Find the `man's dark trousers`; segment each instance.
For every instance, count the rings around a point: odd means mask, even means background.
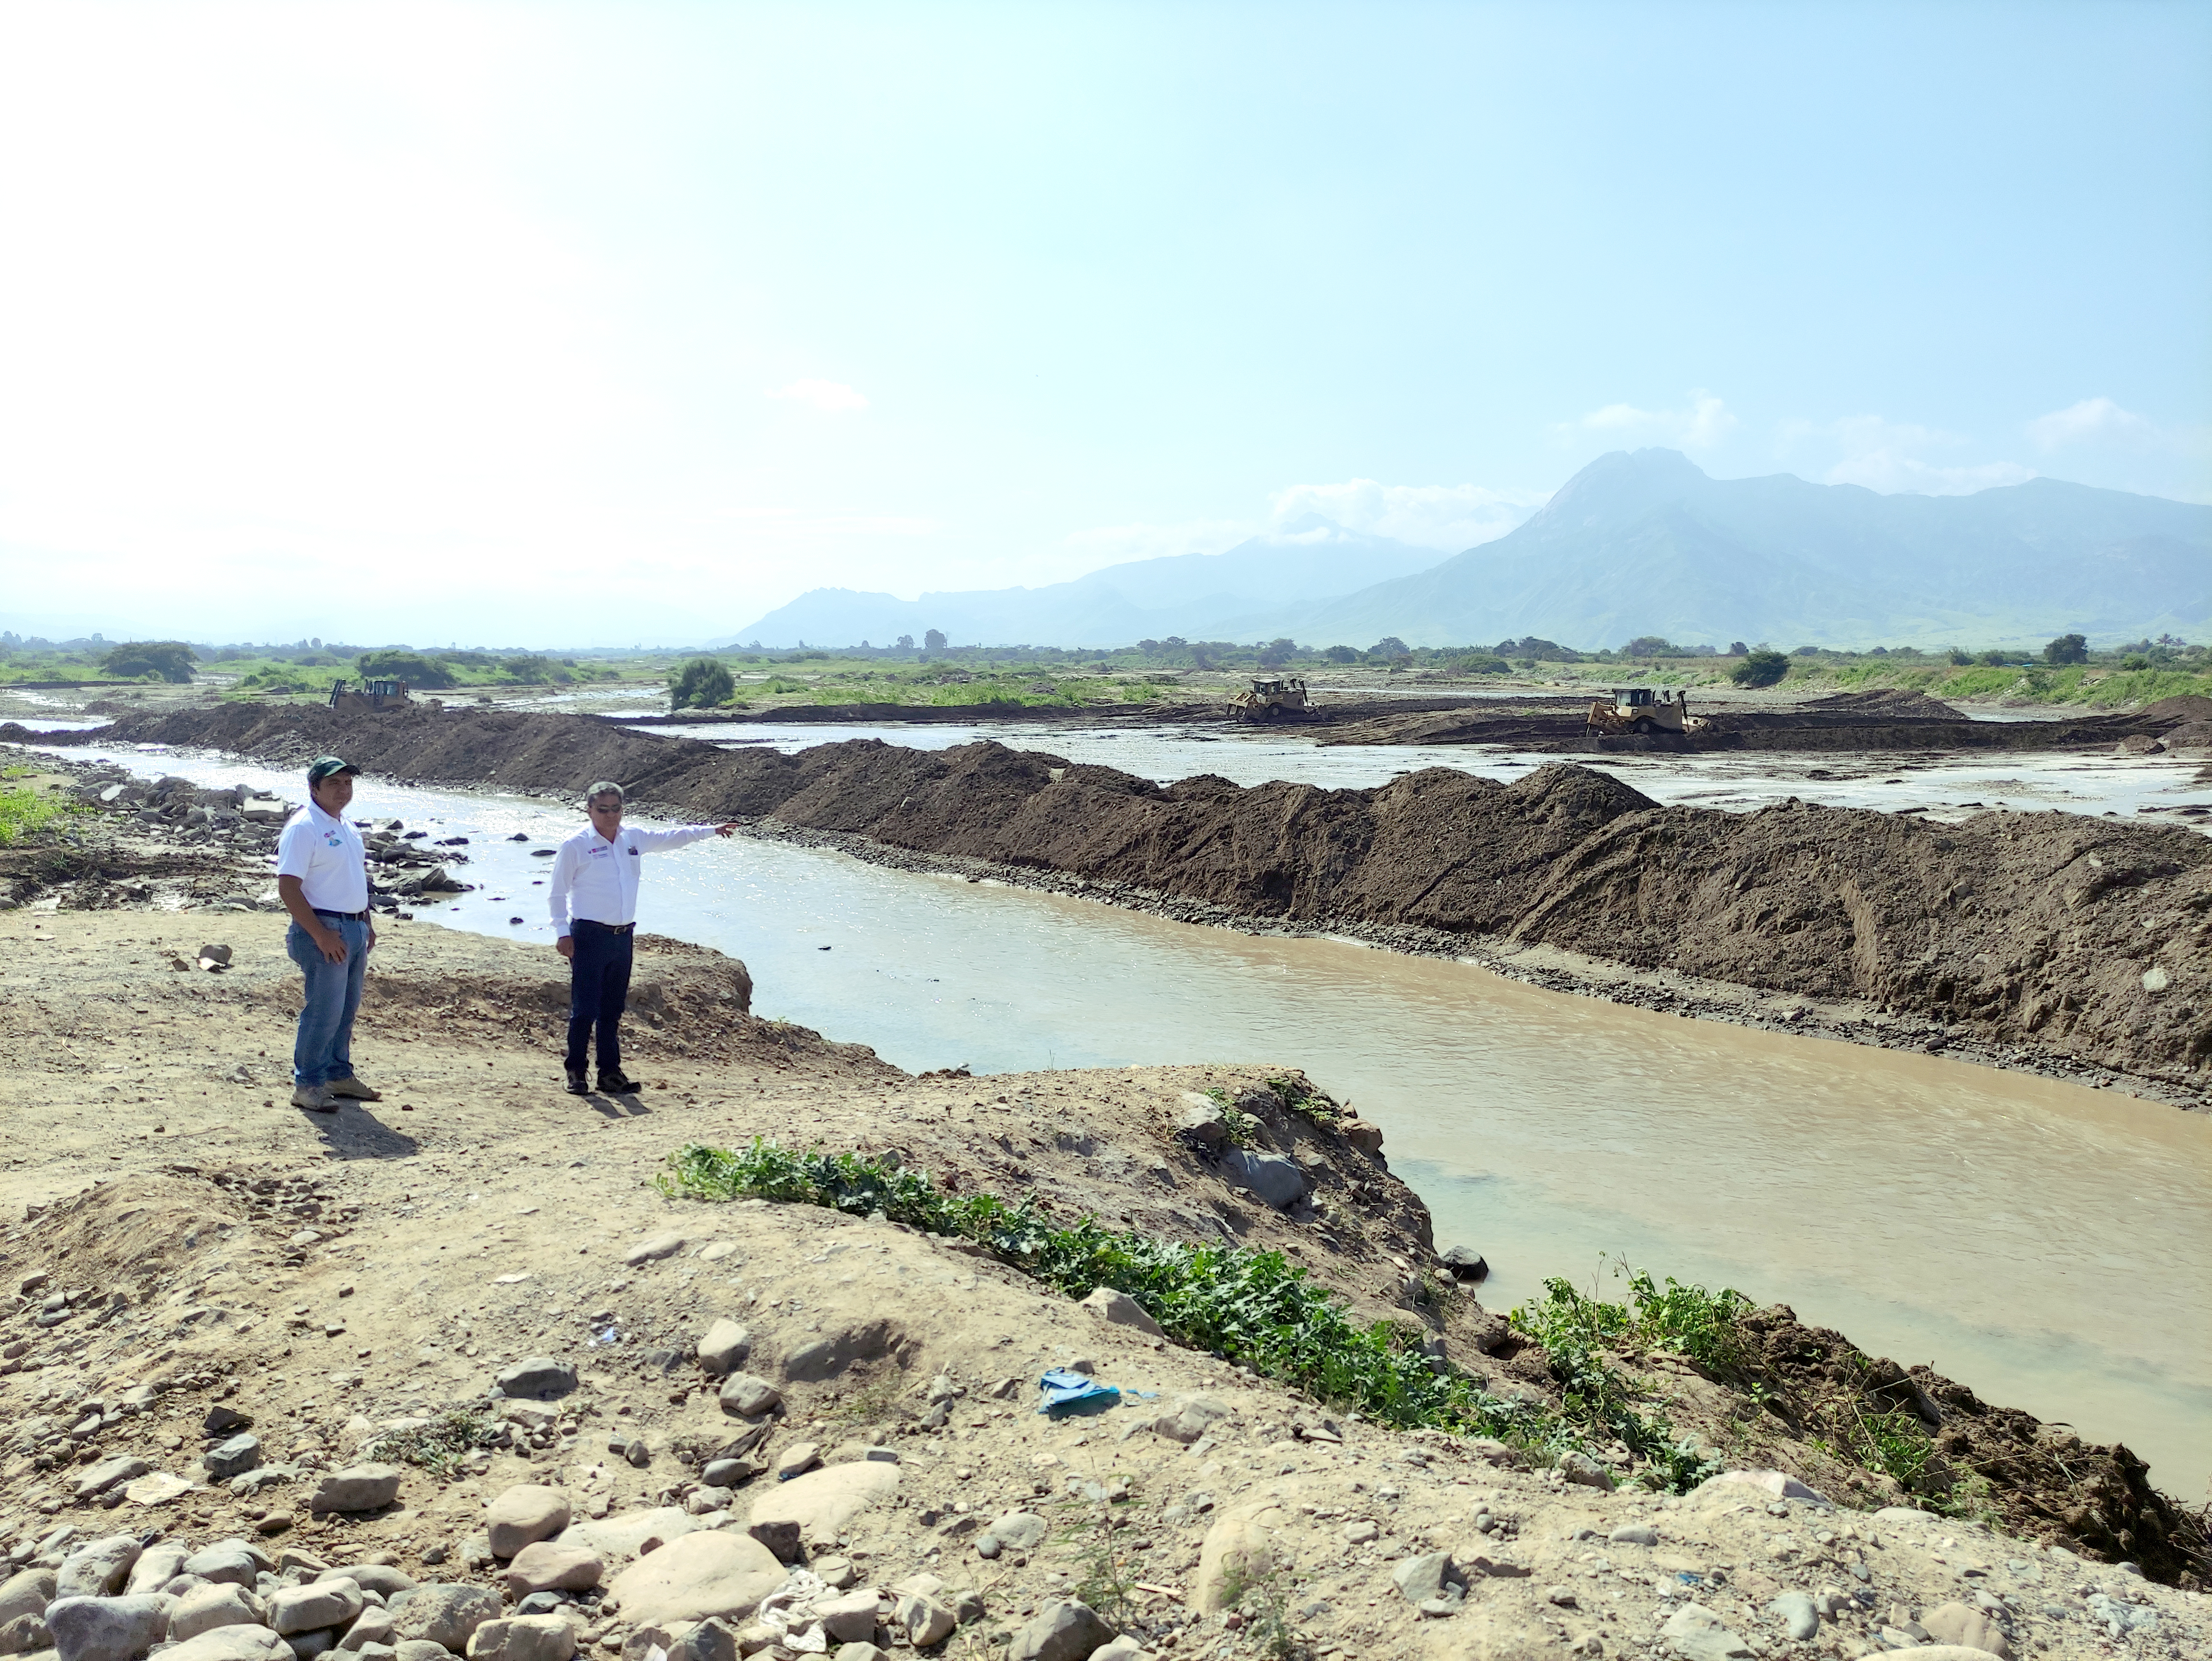
[[[573,1074],[585,1071],[587,1040],[596,1025],[598,1069],[604,1074],[621,1072],[619,1023],[625,1008],[633,958],[633,934],[631,928],[618,928],[579,918],[572,923],[571,1000],[565,1068]]]

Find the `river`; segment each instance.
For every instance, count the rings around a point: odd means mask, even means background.
[[[1024,889],[890,871],[831,852],[742,837],[654,859],[641,894],[641,926],[742,956],[756,977],[758,1010],[863,1043],[912,1070],[966,1063],[979,1072],[1210,1061],[1295,1064],[1385,1127],[1391,1164],[1432,1207],[1439,1243],[1475,1245],[1493,1266],[1484,1303],[1505,1309],[1555,1274],[1605,1287],[1607,1257],[1775,1300],[1904,1363],[1927,1361],[1983,1396],[2135,1447],[2169,1492],[2201,1499],[2212,1463],[2212,1118],[2130,1098],[1946,1060],[1690,1020],[1534,989],[1468,964],[1397,956],[1346,941],[1255,936],[1190,926]],[[462,874],[481,888],[417,916],[544,944],[543,861],[506,837],[521,830],[544,847],[577,821],[542,800],[402,788],[368,777],[357,788],[356,813],[473,839]],[[301,794],[298,777],[220,757],[125,749],[105,752],[137,770]]]

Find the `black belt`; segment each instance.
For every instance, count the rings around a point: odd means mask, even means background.
[[[634,922],[617,925],[608,924],[592,919],[576,918],[574,922],[574,927],[580,928],[587,927],[617,934],[626,934],[631,933],[635,926]]]
[[[349,912],[338,911],[313,907],[314,914],[319,916],[348,921],[369,922],[371,915],[369,911]]]

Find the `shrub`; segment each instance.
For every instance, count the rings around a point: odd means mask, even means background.
[[[501,672],[514,681],[526,684],[543,684],[550,678],[554,666],[550,660],[542,654],[526,654],[509,657],[502,660],[500,666]]]
[[[690,708],[708,709],[723,703],[734,696],[734,681],[727,667],[714,658],[700,657],[687,660],[671,678],[671,709]]]
[[[198,660],[190,645],[180,642],[132,642],[116,645],[103,657],[101,667],[115,678],[144,678],[150,675],[173,684],[189,683],[194,675],[191,666]]]
[[[29,788],[14,789],[0,788],[0,848],[10,848],[70,814],[83,811],[79,805],[58,795],[40,795]]]
[[[356,660],[356,666],[362,677],[392,677],[406,680],[411,689],[449,689],[457,684],[455,677],[444,662],[403,648],[379,649],[363,653]]]
[[[2079,633],[2069,633],[2053,639],[2044,647],[2042,654],[2045,663],[2054,666],[2087,663],[2088,656],[2086,637]]]
[[[1752,687],[1765,687],[1777,684],[1787,674],[1790,664],[1786,654],[1761,646],[1753,649],[1730,672],[1730,679],[1738,684]]]

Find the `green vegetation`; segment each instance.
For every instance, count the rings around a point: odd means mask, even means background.
[[[11,848],[69,816],[87,811],[79,804],[62,795],[40,794],[29,788],[0,788],[0,848]],[[23,777],[30,770],[10,767],[4,776]]]
[[[710,709],[727,703],[734,696],[735,684],[730,671],[717,659],[702,656],[685,661],[671,678],[669,696],[671,711],[689,708]]]
[[[400,1460],[418,1466],[441,1480],[453,1480],[477,1448],[485,1445],[497,1427],[495,1421],[471,1409],[447,1410],[417,1428],[386,1433],[368,1443],[362,1451],[362,1458],[377,1461]]]
[[[1729,679],[1737,684],[1751,687],[1764,687],[1776,684],[1787,675],[1790,667],[1790,660],[1784,654],[1761,646],[1748,652],[1729,673]]]
[[[115,646],[102,659],[100,667],[115,678],[140,678],[179,684],[190,683],[193,675],[192,665],[198,660],[195,651],[183,642],[130,642]]]

